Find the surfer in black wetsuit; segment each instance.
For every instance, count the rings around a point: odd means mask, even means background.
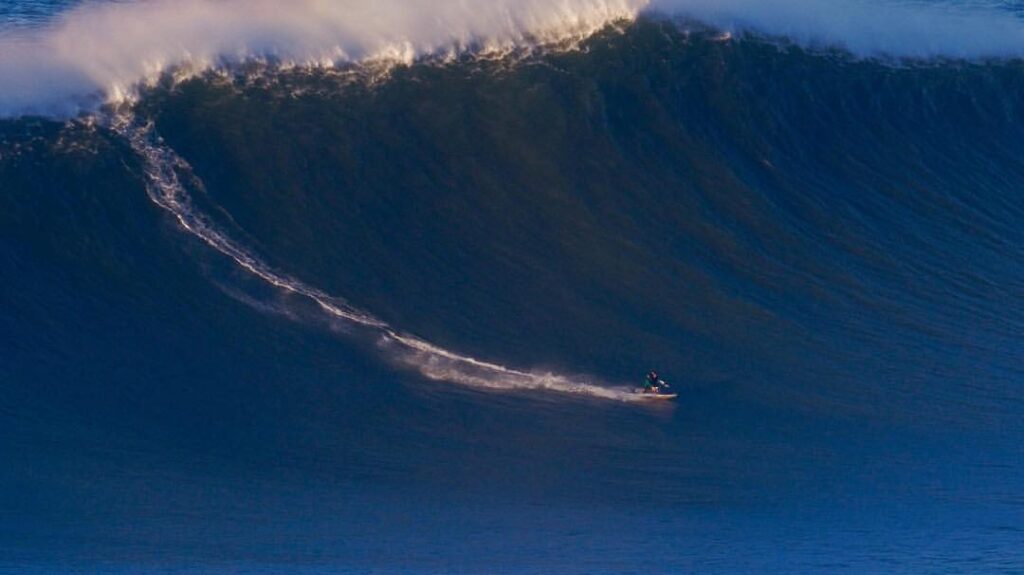
[[[647,375],[645,380],[643,389],[644,393],[660,393],[662,389],[668,387],[667,383],[660,379],[658,373],[652,369]]]

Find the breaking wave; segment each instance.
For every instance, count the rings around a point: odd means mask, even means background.
[[[375,2],[307,0],[290,1],[286,8],[271,0],[156,0],[145,2],[90,3],[69,11],[42,29],[22,30],[0,36],[0,116],[35,114],[65,116],[92,111],[106,102],[135,98],[138,86],[153,83],[170,70],[181,77],[258,58],[291,65],[323,67],[380,60],[409,63],[420,57],[507,50],[515,47],[577,41],[614,22],[633,20],[644,14],[696,22],[734,33],[754,33],[818,48],[846,50],[856,55],[904,58],[1016,58],[1024,54],[1024,26],[1014,14],[984,5],[927,5],[892,2],[797,0],[767,3],[755,0],[501,0],[488,2],[383,0]]]

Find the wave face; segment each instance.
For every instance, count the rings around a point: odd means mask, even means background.
[[[760,379],[764,373],[785,373],[783,387],[858,408],[883,411],[917,401],[922,386],[929,385],[928,405],[938,410],[966,403],[959,415],[993,416],[1007,408],[1001,391],[1017,375],[1015,338],[1024,324],[1011,298],[1021,276],[1005,262],[1020,255],[1019,213],[1012,200],[1018,165],[1011,155],[1021,135],[1014,98],[1020,66],[1013,64],[894,69],[875,63],[817,56],[756,41],[726,42],[679,32],[670,24],[645,23],[629,34],[605,33],[578,52],[555,53],[515,63],[475,58],[396,69],[381,83],[361,71],[277,71],[258,65],[234,77],[200,80],[153,94],[139,107],[210,191],[209,202],[231,218],[210,221],[258,244],[263,263],[382,315],[366,321],[398,326],[481,358],[506,354],[516,365],[571,366],[627,381],[637,365],[666,362],[699,379]],[[971,348],[965,364],[949,365],[951,352]],[[733,371],[743,362],[757,367],[754,373]],[[817,383],[826,372],[834,385]]]
[[[104,564],[114,555],[133,565],[299,565],[310,571],[436,571],[430,556],[452,557],[453,570],[536,572],[612,572],[644,544],[646,572],[824,570],[821,555],[863,572],[902,562],[910,570],[942,570],[982,544],[990,551],[978,569],[1013,565],[1022,484],[1024,283],[1024,166],[1018,153],[1024,140],[1024,65],[1017,61],[884,62],[758,35],[733,36],[642,15],[544,50],[514,36],[535,26],[526,5],[478,14],[482,25],[413,40],[413,52],[487,36],[499,20],[510,50],[475,49],[387,63],[360,60],[317,67],[246,58],[193,76],[163,74],[133,100],[72,121],[22,117],[0,121],[0,328],[0,403],[1,510],[18,519],[0,529],[0,563],[43,571]],[[674,407],[627,404],[629,386],[650,367],[661,367],[686,399]],[[594,2],[595,19],[563,15],[586,27],[649,7]],[[114,5],[71,12],[61,28],[144,9]],[[763,517],[806,543],[775,564],[778,533]],[[482,530],[531,553],[533,564],[478,536]],[[569,531],[591,542],[582,558],[575,544],[550,546]],[[681,558],[674,537],[683,534],[698,550]],[[679,3],[712,21],[711,4]],[[748,26],[778,35],[759,16]],[[524,500],[552,511],[524,512]],[[395,559],[396,540],[411,552]]]

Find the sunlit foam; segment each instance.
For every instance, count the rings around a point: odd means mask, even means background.
[[[469,51],[500,54],[517,47],[583,39],[613,22],[632,20],[644,13],[699,21],[729,33],[766,34],[804,45],[843,49],[860,56],[886,55],[901,58],[1015,58],[1024,55],[1024,26],[1015,15],[984,7],[908,4],[893,0],[530,0],[216,0],[151,0],[87,5],[67,13],[51,26],[0,37],[0,115],[42,114],[67,115],[94,110],[102,103],[132,98],[137,88],[154,82],[169,70],[178,70],[180,77],[253,59],[264,59],[284,64],[327,67],[339,64],[389,60],[407,64],[425,56],[445,56]]]

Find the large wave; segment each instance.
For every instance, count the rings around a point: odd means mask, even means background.
[[[968,400],[979,415],[1001,410],[1007,377],[1017,378],[1021,316],[1012,299],[1020,270],[1005,263],[1020,253],[1019,164],[1012,152],[1021,143],[1020,64],[905,67],[827,57],[746,38],[724,43],[716,32],[688,33],[669,23],[645,20],[594,35],[573,51],[553,50],[515,58],[464,58],[437,66],[434,60],[396,69],[380,83],[374,66],[352,66],[340,72],[260,66],[147,90],[138,104],[119,107],[142,124],[125,121],[116,132],[130,141],[107,160],[148,176],[148,196],[213,251],[214,283],[257,308],[356,334],[355,343],[379,346],[379,355],[431,379],[507,389],[548,389],[620,397],[621,392],[587,378],[545,373],[598,373],[606,382],[628,381],[639,366],[669,366],[694,382],[748,381],[744,394],[774,402],[781,392],[876,410],[918,403],[924,385],[934,412]],[[5,179],[6,195],[34,198],[38,174],[23,181]],[[35,124],[61,124],[26,120],[0,123],[18,138]],[[89,182],[69,175],[61,185],[73,190]]]
[[[1024,26],[1014,15],[984,7],[929,6],[855,1],[791,0],[767,3],[754,0],[506,0],[473,3],[460,0],[422,1],[296,0],[285,5],[269,0],[156,0],[145,2],[90,4],[68,12],[46,29],[7,35],[0,42],[0,115],[41,114],[68,115],[90,110],[103,102],[131,97],[138,84],[153,80],[172,68],[187,73],[253,58],[268,58],[280,62],[322,66],[379,59],[406,62],[425,55],[447,54],[469,49],[491,50],[580,38],[615,21],[633,19],[644,13],[694,19],[728,31],[766,34],[817,47],[840,48],[861,56],[984,58],[1015,58],[1024,54]]]

